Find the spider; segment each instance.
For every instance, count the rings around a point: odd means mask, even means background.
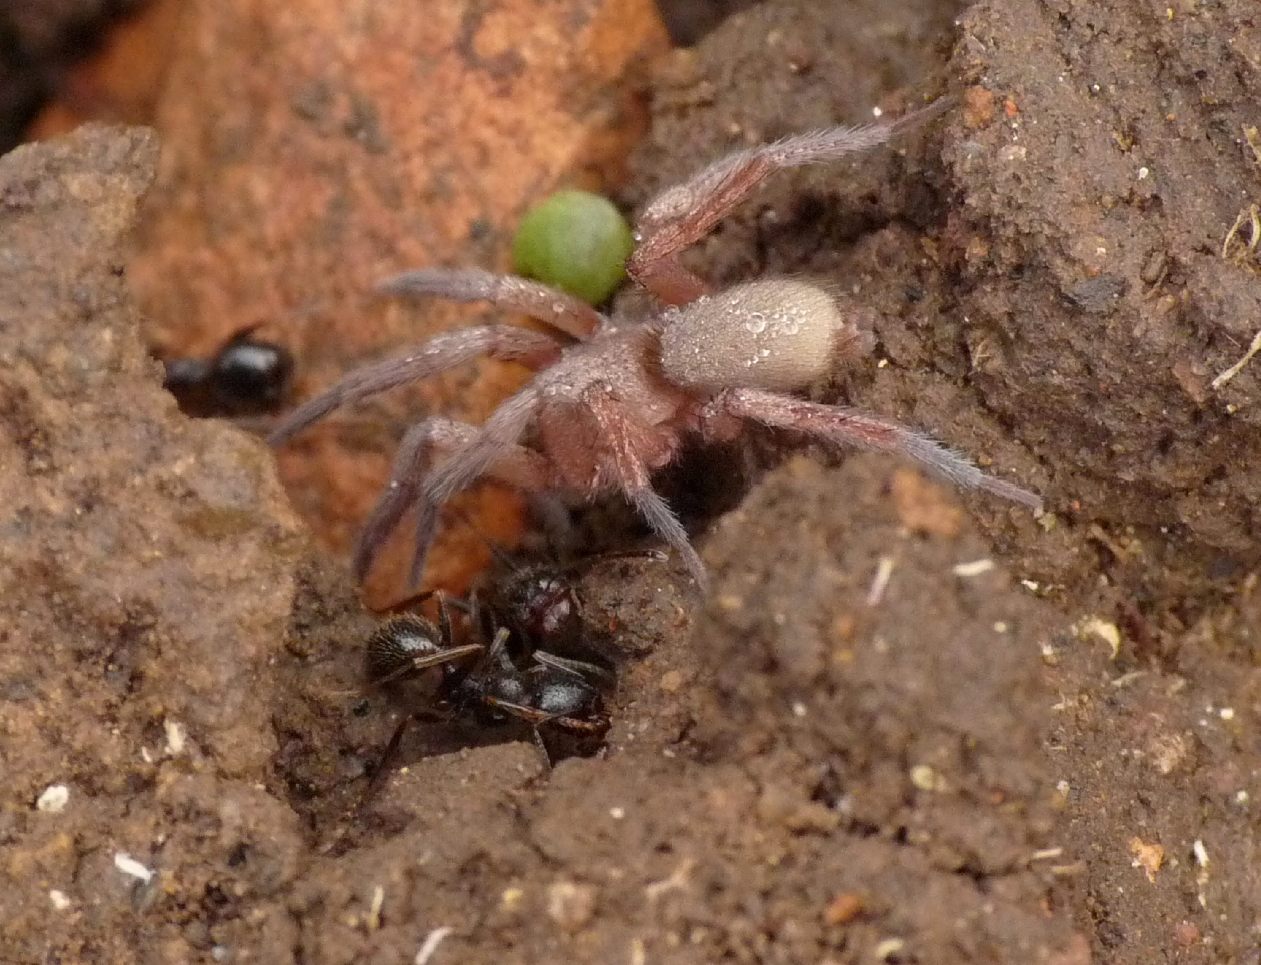
[[[645,318],[610,318],[575,297],[530,280],[473,269],[430,268],[404,272],[381,283],[376,290],[390,296],[438,296],[460,301],[483,301],[546,323],[555,331],[541,332],[495,323],[443,333],[401,355],[359,368],[285,417],[269,437],[278,446],[335,409],[409,382],[433,376],[482,355],[524,363],[537,373],[478,427],[435,415],[411,427],[400,443],[388,486],[361,530],[351,564],[361,582],[385,542],[407,512],[415,510],[415,541],[410,580],[418,584],[442,504],[483,476],[544,497],[588,498],[619,491],[657,535],[677,552],[703,591],[707,572],[678,517],[652,486],[652,474],[676,458],[687,436],[706,441],[734,440],[752,422],[830,443],[901,454],[957,485],[979,489],[1038,510],[1042,500],[1032,492],[982,472],[968,458],[907,427],[856,409],[812,402],[794,395],[870,349],[870,341],[831,295],[806,281],[784,278],[754,280],[718,292],[679,262],[681,251],[698,241],[769,175],[777,170],[829,161],[878,146],[946,109],[951,100],[944,98],[892,122],[822,129],[732,153],[651,200],[638,220],[626,273],[660,304]]]

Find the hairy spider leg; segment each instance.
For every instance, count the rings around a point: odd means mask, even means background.
[[[623,405],[616,400],[605,386],[594,386],[583,397],[598,426],[611,464],[612,480],[654,532],[678,553],[702,592],[708,587],[706,568],[692,545],[682,524],[666,502],[652,487],[650,469],[638,455],[643,447],[636,445],[634,437],[637,423]]]
[[[477,435],[477,427],[443,417],[432,417],[413,426],[404,436],[396,453],[390,480],[360,530],[352,558],[352,571],[358,581],[362,582],[383,547],[403,516],[421,500],[423,482],[437,456],[459,450]],[[496,480],[525,491],[545,490],[548,478],[545,462],[540,454],[519,446],[515,446],[501,456],[488,472]],[[411,566],[410,586],[418,582],[429,540],[418,537]]]
[[[607,323],[605,317],[581,299],[553,287],[514,275],[498,274],[475,268],[426,268],[404,272],[380,282],[375,289],[380,294],[396,296],[437,296],[460,302],[486,301],[505,311],[520,313],[541,321],[578,340],[584,340]]]
[[[667,189],[649,203],[636,223],[635,234],[637,245],[627,264],[628,274],[665,304],[683,305],[709,292],[708,284],[680,264],[677,254],[704,237],[769,175],[783,169],[837,160],[847,155],[872,149],[940,114],[954,102],[948,96],[891,122],[828,128],[787,137],[776,142],[737,151],[715,161],[683,183]]]
[[[267,437],[270,445],[279,446],[333,410],[406,383],[430,377],[482,356],[519,361],[537,369],[559,358],[562,343],[553,336],[507,325],[489,325],[466,328],[443,333],[403,354],[354,370],[326,390],[289,413]]]
[[[912,459],[933,473],[961,487],[983,490],[1039,511],[1043,502],[1038,495],[1006,481],[987,475],[963,455],[911,429],[855,409],[825,405],[762,390],[744,388],[723,391],[707,404],[704,416],[716,428],[724,415],[754,421],[771,427],[790,430],[838,444],[901,455]]]

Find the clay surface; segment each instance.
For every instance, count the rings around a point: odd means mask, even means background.
[[[847,4],[782,0],[737,13],[699,44],[653,63],[650,130],[629,161],[628,207],[728,149],[823,124],[858,121],[951,90],[960,106],[930,128],[860,162],[783,174],[689,256],[691,267],[723,283],[782,272],[844,292],[876,336],[873,363],[844,371],[817,392],[920,427],[1048,498],[1047,517],[937,487],[892,458],[787,450],[760,435],[734,451],[694,454],[664,482],[693,525],[715,584],[703,602],[669,562],[602,558],[582,570],[586,621],[621,657],[607,753],[545,769],[531,744],[469,724],[412,726],[380,791],[360,800],[401,711],[363,683],[361,644],[376,621],[289,506],[268,451],[236,428],[179,415],[147,353],[129,271],[138,205],[155,172],[157,142],[145,131],[98,128],[0,160],[0,799],[2,962],[171,962],[446,962],[1249,963],[1261,956],[1258,803],[1257,368],[1241,360],[1258,325],[1258,264],[1248,212],[1261,191],[1250,126],[1261,36],[1243,1],[1144,8],[1110,3]],[[204,258],[232,280],[222,297],[195,275],[136,268],[148,291],[207,320],[230,298],[297,291],[297,280],[201,247],[181,252],[173,229],[150,229],[148,259]],[[337,253],[317,234],[305,256],[316,275],[342,256],[376,265],[408,224],[445,217],[427,201],[381,214],[378,247]],[[300,162],[307,189],[354,180],[332,112],[285,125],[326,125],[318,162]],[[643,545],[617,507],[598,507],[581,522],[593,548]],[[290,136],[277,111],[261,139],[215,142],[239,175],[260,143],[274,160]],[[188,197],[168,188],[147,198],[192,237],[211,237]],[[363,416],[364,450],[383,466],[400,426],[376,409]],[[349,362],[311,331],[306,348],[328,372]],[[173,306],[148,323],[176,338]],[[175,142],[171,165],[195,149]]]

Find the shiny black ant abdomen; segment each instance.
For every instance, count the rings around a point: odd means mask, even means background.
[[[260,415],[276,410],[285,401],[292,379],[294,364],[293,355],[281,345],[253,337],[254,326],[237,332],[208,359],[187,357],[165,360],[164,387],[174,395],[184,411],[197,416],[234,415]]]

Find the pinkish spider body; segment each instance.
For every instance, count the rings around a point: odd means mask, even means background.
[[[534,378],[477,427],[434,416],[411,428],[400,444],[390,485],[365,524],[354,560],[360,579],[406,512],[415,511],[417,523],[413,578],[418,578],[443,502],[484,475],[532,492],[587,498],[610,491],[622,492],[657,534],[677,550],[698,582],[704,583],[705,569],[675,514],[651,486],[652,473],[673,461],[688,436],[710,441],[737,437],[750,421],[828,442],[902,454],[961,486],[979,488],[1034,508],[1041,506],[1037,495],[981,472],[965,457],[914,431],[860,411],[815,403],[793,395],[869,349],[868,339],[832,296],[805,281],[762,279],[714,293],[678,261],[678,253],[704,235],[767,175],[778,168],[824,161],[881,144],[899,131],[940,111],[942,102],[892,124],[827,129],[730,155],[652,201],[640,219],[628,273],[664,305],[645,319],[610,320],[575,298],[531,281],[474,270],[429,269],[404,273],[380,286],[385,293],[487,301],[550,323],[555,335],[502,325],[485,325],[444,333],[405,355],[359,369],[291,414],[272,433],[277,445],[333,409],[411,380],[425,378],[481,355],[518,360],[538,370]]]

